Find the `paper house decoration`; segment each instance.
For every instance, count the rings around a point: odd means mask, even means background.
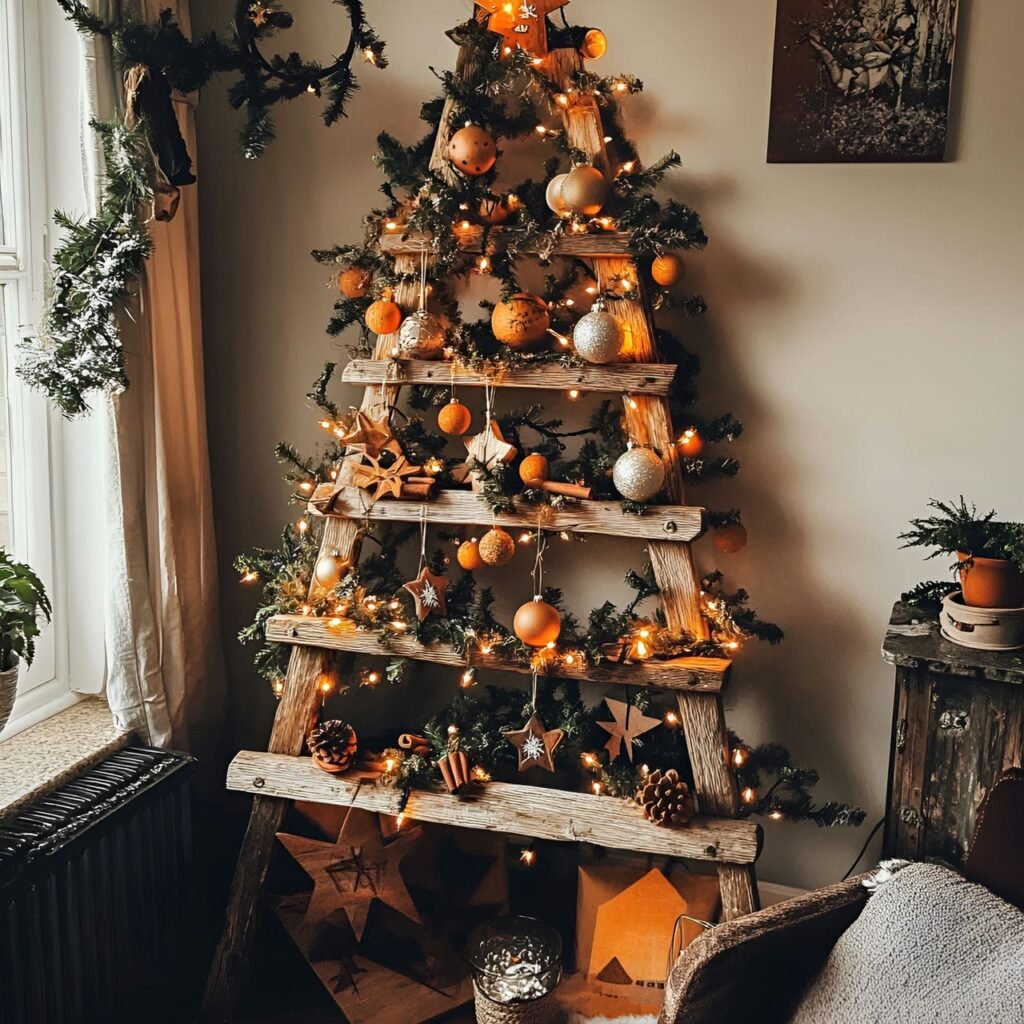
[[[577,906],[576,960],[578,969],[586,975],[590,984],[602,994],[661,1004],[673,931],[681,914],[713,923],[720,913],[720,892],[717,878],[674,872],[670,881],[661,870],[612,865],[580,867]],[[687,945],[703,931],[699,925],[683,922],[683,942]]]

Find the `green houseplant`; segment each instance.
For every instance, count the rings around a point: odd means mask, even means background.
[[[1024,605],[1024,524],[998,521],[994,510],[979,516],[975,506],[967,504],[962,495],[958,503],[933,500],[928,503],[934,514],[911,521],[911,529],[899,535],[904,547],[920,546],[934,549],[928,558],[944,554],[956,555],[951,570],[959,575],[964,603],[970,606],[988,608],[1015,608]]]
[[[52,612],[51,603],[37,574],[26,564],[17,562],[5,551],[0,548],[0,732],[4,728],[13,707],[17,686],[20,661],[31,665],[35,652],[35,640],[40,631],[39,618],[41,614],[49,623]]]

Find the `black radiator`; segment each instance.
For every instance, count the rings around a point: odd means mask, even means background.
[[[193,761],[186,756],[152,748],[130,747],[111,755],[79,777],[0,823],[0,1024],[114,1024],[123,1020],[153,1020],[174,996],[174,981],[190,902],[192,845],[188,783]]]

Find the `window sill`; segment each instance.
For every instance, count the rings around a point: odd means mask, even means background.
[[[88,698],[0,743],[0,819],[70,779],[114,750],[126,745],[130,735],[117,728],[105,701]]]

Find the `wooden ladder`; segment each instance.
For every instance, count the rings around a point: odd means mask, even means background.
[[[763,840],[759,825],[738,820],[739,798],[732,768],[721,695],[731,667],[727,659],[683,658],[624,668],[600,665],[554,672],[602,683],[645,685],[676,691],[701,814],[688,829],[663,829],[646,822],[639,808],[603,797],[497,783],[487,785],[482,796],[466,802],[446,794],[414,792],[404,810],[406,817],[547,839],[590,842],[611,847],[715,862],[720,880],[724,919],[734,919],[758,908],[754,865]],[[676,368],[659,362],[651,308],[624,234],[607,234],[564,237],[556,252],[591,260],[604,281],[627,278],[635,287],[614,307],[630,336],[629,363],[581,369],[547,366],[512,371],[494,384],[498,387],[566,388],[626,394],[625,416],[631,437],[666,454],[669,505],[653,508],[643,517],[623,517],[617,503],[587,502],[553,514],[550,529],[646,538],[668,627],[706,638],[700,587],[689,543],[704,531],[704,511],[685,506],[683,481],[667,394]],[[229,898],[225,926],[207,982],[202,1015],[203,1021],[230,1021],[246,976],[246,961],[277,832],[291,799],[304,799],[397,814],[396,791],[326,775],[299,756],[319,706],[318,679],[329,669],[333,651],[380,655],[375,638],[350,628],[329,628],[315,617],[278,616],[268,624],[267,639],[293,645],[285,688],[278,707],[267,752],[241,752],[229,768],[228,787],[255,795]],[[378,419],[394,407],[402,384],[447,382],[449,376],[433,362],[393,362],[394,335],[378,337],[373,360],[353,360],[342,379],[366,385],[361,409]],[[379,501],[370,510],[369,519],[470,525],[492,517],[477,495],[444,491],[433,502]],[[341,494],[324,515],[321,551],[357,562],[367,511],[356,494]],[[569,143],[609,173],[600,111],[593,98],[584,98],[562,112]],[[417,308],[419,259],[425,239],[394,234],[381,238],[402,280],[394,299],[407,312]],[[445,645],[422,646],[412,637],[395,637],[389,655],[463,666],[466,659]],[[447,101],[431,160],[431,169],[451,182],[456,175],[447,158],[452,107]],[[554,50],[547,59],[550,77],[566,89],[583,63],[577,50]],[[514,512],[497,516],[497,524],[529,530],[536,525],[536,511],[518,502]],[[522,664],[474,654],[474,665],[527,672]],[[470,75],[478,54],[466,44],[460,50],[456,74]],[[309,509],[319,514],[335,488],[328,484],[314,495]],[[480,247],[479,233],[460,233],[460,243],[468,252]],[[460,374],[460,386],[483,385],[484,377]]]

